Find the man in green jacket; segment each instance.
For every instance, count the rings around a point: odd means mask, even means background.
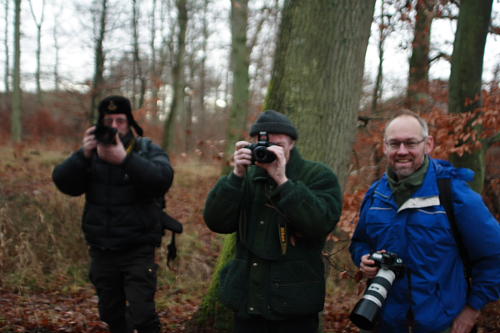
[[[255,145],[245,141],[237,142],[234,157],[234,170],[227,176],[221,178],[207,198],[204,214],[207,225],[212,231],[220,233],[237,233],[236,257],[221,271],[220,292],[221,301],[235,312],[235,333],[258,332],[316,333],[318,328],[318,313],[323,309],[325,293],[324,270],[321,253],[327,236],[334,228],[341,214],[341,192],[336,176],[326,165],[302,159],[295,145],[298,136],[297,129],[285,115],[272,110],[263,112],[251,128],[250,135],[258,140]]]

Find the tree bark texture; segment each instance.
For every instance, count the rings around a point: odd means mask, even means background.
[[[327,0],[307,1],[290,0],[285,1],[273,71],[265,108],[273,109],[287,114],[297,126],[299,131],[298,144],[305,158],[323,162],[331,166],[336,173],[342,186],[346,180],[356,128],[356,122],[361,94],[365,55],[373,16],[375,1],[357,0]]]
[[[451,62],[451,71],[449,83],[449,98],[448,107],[450,113],[470,112],[481,106],[481,91],[484,50],[490,22],[493,0],[463,0],[461,3]],[[462,156],[453,155],[451,159],[456,166],[471,168],[476,174],[475,178],[471,184],[472,188],[481,193],[483,188],[485,173],[485,151],[487,147],[482,148],[471,153],[467,153]],[[480,131],[480,128],[474,129]]]

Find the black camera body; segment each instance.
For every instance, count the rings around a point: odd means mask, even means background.
[[[97,124],[93,133],[97,141],[102,144],[108,145],[112,145],[116,144],[116,139],[117,129],[112,127],[100,124]]]
[[[258,135],[258,142],[245,147],[252,151],[252,164],[255,164],[255,162],[266,163],[270,163],[276,160],[276,156],[273,152],[268,150],[267,148],[276,144],[269,142],[268,132],[262,131]]]
[[[376,266],[380,268],[377,274],[366,289],[362,298],[358,301],[350,315],[350,320],[358,327],[365,330],[371,330],[376,326],[378,318],[379,311],[382,307],[384,302],[395,279],[401,277],[404,273],[405,267],[402,260],[397,254],[389,252],[376,252],[370,255],[370,259],[374,261]]]

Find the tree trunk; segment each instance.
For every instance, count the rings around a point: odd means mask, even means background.
[[[285,2],[278,45],[266,107],[288,114],[300,132],[298,144],[305,158],[323,162],[331,166],[336,173],[342,187],[346,180],[352,143],[356,132],[356,123],[362,88],[364,62],[374,9],[374,1],[354,0],[330,0],[304,1],[293,0]]]
[[[306,158],[327,163],[336,171],[341,185],[345,183],[351,148],[356,130],[356,122],[362,85],[364,61],[374,9],[374,2],[362,0],[319,0],[315,1],[287,0],[284,5],[282,19],[269,92],[267,97],[265,109],[273,109],[288,114],[298,128],[300,148]],[[189,332],[212,332],[213,322],[219,322],[223,312],[214,297],[216,293],[220,270],[231,257],[235,246],[230,246],[235,240],[235,235],[230,235],[226,242],[213,276],[211,286],[203,303],[204,315],[197,323],[197,328]],[[228,330],[217,329],[218,333]]]
[[[484,50],[490,21],[493,0],[482,0],[472,1],[468,1],[462,1],[456,31],[451,64],[451,71],[449,83],[449,100],[448,107],[450,113],[457,113],[470,112],[481,106],[481,90]],[[476,174],[475,178],[471,184],[472,188],[481,193],[483,188],[485,173],[485,165],[484,161],[485,153],[487,147],[483,147],[471,153],[467,153],[462,156],[452,155],[451,159],[456,166],[471,168]],[[482,130],[478,127],[473,130]]]
[[[234,151],[234,143],[242,139],[247,127],[247,121],[249,101],[249,66],[250,50],[247,44],[248,14],[248,0],[231,0],[231,13],[230,17],[231,27],[231,60],[230,64],[233,75],[232,80],[232,103],[229,121],[226,132],[226,142],[225,155],[230,160]],[[229,162],[222,171],[225,175],[231,168]]]
[[[4,42],[4,48],[5,62],[4,81],[5,95],[8,96],[10,92],[10,71],[11,73],[9,59],[10,59],[9,48],[9,40],[8,36],[9,32],[9,9],[10,0],[6,0],[4,6],[5,14],[4,23],[5,21]]]
[[[187,4],[187,0],[176,0],[176,5],[178,13],[178,27],[177,48],[174,67],[172,72],[173,96],[169,114],[165,123],[165,127],[162,146],[168,151],[174,146],[176,121],[177,116],[183,114],[185,110],[185,91],[184,93],[185,85],[184,62],[186,38],[186,34],[188,19]]]
[[[33,8],[31,0],[29,0],[29,3],[32,16],[36,26],[37,32],[37,37],[36,60],[36,64],[37,64],[35,76],[36,82],[36,88],[37,102],[42,105],[42,98],[41,77],[41,52],[42,44],[41,46],[42,31],[41,31],[44,19],[45,5],[45,0],[42,1],[42,9],[40,18],[38,20]]]
[[[22,139],[22,102],[21,79],[20,75],[21,69],[20,65],[21,55],[20,41],[21,37],[21,20],[20,16],[21,8],[21,0],[15,0],[14,3],[15,16],[14,21],[14,57],[13,80],[13,96],[12,103],[11,126],[11,138],[13,142],[19,143]]]
[[[58,18],[60,11],[59,14],[55,16],[54,17],[53,35],[54,49],[55,56],[54,57],[53,77],[54,79],[54,89],[57,93],[60,89],[60,77],[59,73],[60,55],[60,48],[58,36],[59,33],[58,28],[59,25]]]
[[[133,89],[132,98],[132,104],[134,108],[140,108],[144,105],[145,89],[145,80],[143,76],[141,60],[140,55],[139,40],[138,31],[139,17],[140,17],[138,5],[136,0],[132,0],[132,13],[133,11],[132,20],[133,50],[133,56],[132,91]]]
[[[409,78],[407,92],[407,107],[412,108],[417,107],[419,103],[424,102],[428,99],[429,91],[428,73],[430,65],[429,61],[430,43],[431,28],[436,0],[418,0],[416,7],[416,19],[414,31],[414,38],[412,44],[412,53],[409,64]]]
[[[385,22],[385,1],[383,0],[380,3],[380,11],[381,9],[379,28],[378,53],[379,57],[379,62],[377,71],[377,75],[374,88],[372,97],[372,101],[371,112],[376,114],[377,110],[377,105],[379,100],[382,96],[383,69],[384,53],[384,45],[386,36],[386,32],[385,32],[387,28]]]
[[[98,101],[102,95],[101,91],[103,87],[104,83],[104,79],[103,75],[104,71],[105,56],[103,46],[105,35],[106,30],[107,14],[107,0],[102,0],[101,5],[101,14],[99,22],[100,22],[98,29],[99,29],[98,35],[96,39],[95,46],[95,63],[93,83],[91,91],[91,109],[89,115],[90,121],[95,121],[97,117],[96,116],[96,109]]]
[[[157,0],[153,0],[152,4],[152,8],[150,14],[151,21],[150,32],[151,39],[150,40],[150,48],[151,62],[149,70],[150,84],[151,93],[152,97],[151,108],[152,113],[155,117],[157,115],[158,97],[159,86],[160,76],[156,72],[156,44],[156,16]]]

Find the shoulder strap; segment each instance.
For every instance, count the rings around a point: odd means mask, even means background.
[[[469,279],[471,275],[470,262],[464,245],[462,239],[457,223],[453,207],[453,198],[451,180],[450,178],[438,178],[439,198],[440,202],[445,209],[447,215],[459,250],[460,255],[464,263],[466,276]]]

